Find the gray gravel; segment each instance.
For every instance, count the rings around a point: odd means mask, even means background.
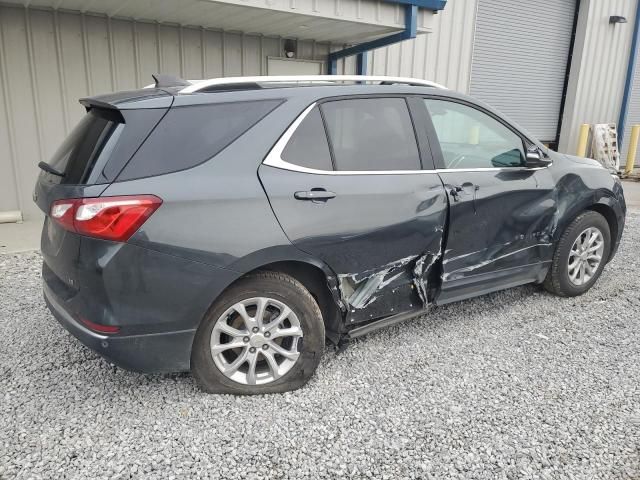
[[[294,393],[260,397],[213,396],[200,393],[190,375],[144,376],[116,370],[72,338],[51,318],[41,298],[38,253],[0,256],[0,478],[341,478],[551,478],[640,479],[640,213],[630,213],[622,248],[595,288],[581,298],[559,299],[531,285],[432,310],[429,315],[364,338],[339,355],[329,348],[315,377],[308,386]]]

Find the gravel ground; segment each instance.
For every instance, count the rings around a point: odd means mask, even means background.
[[[0,256],[0,472],[1,478],[368,478],[447,478],[640,479],[640,312],[639,279],[640,212],[630,214],[621,250],[592,291],[579,298],[561,300],[531,285],[432,310],[428,316],[368,336],[338,354],[329,348],[317,373],[308,386],[294,393],[259,397],[214,396],[200,393],[190,375],[144,376],[116,370],[71,337],[52,318],[41,299],[39,255],[35,253]]]

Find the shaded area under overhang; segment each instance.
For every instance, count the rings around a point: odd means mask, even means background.
[[[4,3],[21,5],[27,7],[105,15],[111,17],[217,29],[234,32],[345,44],[357,44],[405,31],[405,7],[406,3],[426,2],[435,8],[420,8],[417,20],[417,34],[431,31],[433,11],[443,0],[202,0],[0,0]]]

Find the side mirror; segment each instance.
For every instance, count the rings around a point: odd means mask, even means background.
[[[539,148],[535,147],[533,149],[527,150],[525,164],[527,168],[539,168],[548,166],[551,162]]]

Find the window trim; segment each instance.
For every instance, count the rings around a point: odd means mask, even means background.
[[[426,169],[424,159],[425,152],[420,140],[416,123],[413,117],[412,105],[407,96],[403,94],[395,95],[384,94],[382,95],[353,95],[332,97],[316,101],[307,107],[303,111],[284,132],[262,162],[265,165],[286,170],[312,174],[331,175],[400,175],[429,173],[434,174],[438,172],[434,169]],[[359,170],[355,171],[345,170],[335,170],[335,165],[332,147],[325,124],[325,133],[331,154],[334,170],[321,170],[304,167],[285,161],[282,157],[282,153],[293,135],[302,122],[313,109],[324,103],[335,101],[359,99],[367,99],[370,98],[400,98],[404,99],[411,122],[418,152],[421,169],[417,170]],[[322,116],[322,109],[318,108]]]
[[[526,165],[510,167],[483,167],[455,169],[449,169],[445,167],[444,160],[436,130],[433,124],[430,112],[424,100],[428,99],[432,100],[436,100],[460,104],[476,110],[488,116],[504,126],[521,139],[525,156],[528,144],[539,146],[539,142],[532,139],[505,120],[494,113],[479,105],[465,99],[438,95],[421,94],[423,95],[414,95],[421,99],[422,106],[426,113],[426,125],[432,157],[438,173],[453,172],[513,171],[535,171],[548,168],[553,164],[542,167],[527,167]]]

